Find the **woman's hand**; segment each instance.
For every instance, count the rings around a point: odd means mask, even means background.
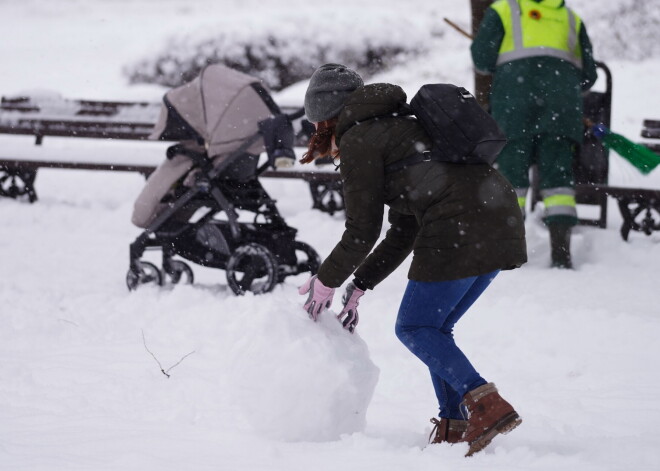
[[[314,321],[317,321],[319,315],[325,310],[331,306],[335,289],[327,287],[314,275],[302,286],[299,289],[299,294],[303,295],[309,293],[308,297],[303,307]]]
[[[337,315],[337,319],[342,323],[343,327],[351,333],[353,333],[358,323],[359,319],[357,308],[359,304],[359,300],[365,291],[356,287],[357,286],[351,281],[347,286],[342,299],[344,306],[341,312]]]

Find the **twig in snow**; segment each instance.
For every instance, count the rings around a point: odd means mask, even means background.
[[[194,350],[185,355],[177,362],[166,370],[164,369],[162,365],[154,354],[148,348],[146,343],[146,339],[144,334],[144,330],[142,330],[143,343],[146,350],[154,359],[158,365],[161,371],[166,377],[170,377],[169,371],[170,371],[181,363],[189,356],[196,352]]]
[[[196,352],[194,351],[192,351],[182,357],[179,361],[166,370],[164,373],[169,377],[167,374],[170,370],[177,366],[186,358]]]
[[[56,320],[63,322],[73,325],[77,327],[79,327],[80,326],[76,323],[72,321],[63,318],[59,318]]]

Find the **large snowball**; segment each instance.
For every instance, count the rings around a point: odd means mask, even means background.
[[[288,301],[253,314],[246,329],[250,331],[233,349],[232,387],[235,402],[242,410],[245,418],[254,431],[270,438],[288,441],[322,441],[339,439],[340,435],[364,430],[366,412],[378,380],[379,371],[370,358],[367,346],[358,333],[352,334],[343,329],[332,311],[326,311],[316,323],[311,321],[303,310],[299,301]]]

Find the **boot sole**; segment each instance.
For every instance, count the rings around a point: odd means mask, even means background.
[[[516,412],[512,412],[503,418],[493,427],[488,430],[482,435],[470,443],[468,453],[464,456],[469,457],[482,450],[491,443],[492,440],[499,434],[506,434],[510,432],[522,423],[522,420]]]

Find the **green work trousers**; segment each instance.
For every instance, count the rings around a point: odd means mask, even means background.
[[[545,134],[539,134],[529,138],[513,139],[508,142],[497,159],[497,168],[510,182],[520,197],[530,187],[529,176],[529,170],[532,165],[537,165],[539,180],[539,189],[542,195],[564,193],[573,194],[574,185],[573,166],[574,155],[576,150],[576,143],[568,137]],[[547,223],[563,223],[574,224],[578,221],[575,212],[574,196],[573,201],[568,208],[552,208],[550,214],[547,207],[545,219]]]

